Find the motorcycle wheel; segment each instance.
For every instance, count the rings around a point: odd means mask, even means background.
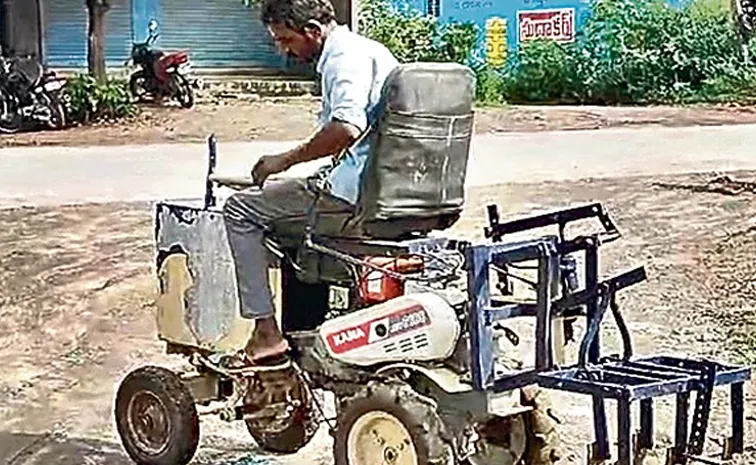
[[[145,97],[150,93],[147,91],[146,84],[147,78],[144,73],[145,72],[140,70],[135,72],[130,78],[129,87],[131,93],[134,98],[139,102],[145,101]]]
[[[43,91],[40,98],[42,102],[50,111],[50,119],[47,124],[49,129],[60,130],[64,128],[66,124],[66,119],[64,107],[60,99],[56,96],[50,95]]]
[[[11,134],[19,132],[22,128],[23,118],[16,110],[15,106],[12,101],[4,92],[0,91],[0,132],[2,133]]]
[[[183,75],[177,73],[172,75],[172,79],[174,79],[175,90],[175,94],[174,96],[181,106],[186,109],[191,108],[194,104],[194,98],[193,91],[189,82]]]

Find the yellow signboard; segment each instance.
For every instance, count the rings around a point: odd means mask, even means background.
[[[505,64],[507,55],[507,23],[506,19],[498,17],[491,17],[486,20],[485,34],[486,44],[486,60],[489,65],[495,67],[500,67]]]

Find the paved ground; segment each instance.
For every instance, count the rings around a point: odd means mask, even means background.
[[[470,187],[501,183],[575,179],[582,177],[624,176],[756,168],[756,124],[733,126],[588,130],[584,131],[477,135],[474,140],[467,181]],[[0,205],[46,204],[50,205],[76,202],[135,201],[152,200],[170,197],[202,197],[207,166],[206,144],[173,144],[146,146],[5,148],[0,153]],[[223,174],[245,175],[259,155],[285,150],[296,142],[263,141],[242,143],[220,141],[218,171]],[[297,175],[310,172],[323,161],[316,161],[306,166],[296,167],[288,174]]]
[[[15,465],[128,465],[112,424],[113,395],[120,379],[132,368],[145,364],[176,365],[180,360],[163,356],[161,344],[155,339],[152,222],[150,205],[142,203],[109,204],[0,210],[0,215],[0,285],[0,358],[5,361],[0,379],[0,463]],[[632,330],[636,353],[685,353],[753,363],[756,359],[752,335],[756,328],[756,267],[756,235],[748,230],[756,214],[752,193],[730,196],[656,187],[655,181],[702,184],[708,176],[641,177],[494,185],[472,188],[465,216],[448,234],[480,240],[486,203],[497,202],[505,219],[542,209],[595,200],[605,201],[626,238],[608,247],[602,264],[605,274],[642,263],[648,266],[649,282],[622,293],[620,304]],[[203,419],[201,448],[194,463],[211,465],[330,465],[330,439],[324,429],[299,455],[275,457],[259,452],[241,425]],[[556,407],[567,448],[562,464],[584,463],[584,444],[590,440],[589,411],[585,398],[556,396]],[[720,391],[715,397],[710,446],[726,429],[728,397]],[[658,405],[656,439],[661,448],[670,442],[672,409],[667,401]],[[756,383],[749,385],[747,401],[747,444],[756,444]],[[617,336],[612,324],[607,324],[603,339],[616,351]],[[756,172],[731,173],[743,180],[756,180]],[[524,347],[532,344],[531,332],[520,332]],[[756,451],[751,451],[743,463],[755,463]],[[662,450],[646,464],[658,463]],[[575,345],[568,352],[574,357]]]
[[[133,144],[148,145],[164,143],[201,142],[213,131],[224,141],[285,140],[306,137],[313,129],[319,104],[316,98],[269,98],[253,101],[227,99],[202,103],[190,110],[168,107],[145,106],[139,115],[129,120],[71,129],[59,132],[34,133],[0,137],[0,147],[49,145],[64,146],[114,145]],[[756,108],[745,106],[722,106],[702,105],[682,107],[659,106],[655,107],[625,107],[509,106],[501,108],[477,108],[476,113],[476,132],[481,134],[498,133],[645,127],[683,127],[701,125],[756,124]]]
[[[174,365],[179,361],[164,356],[155,338],[152,221],[149,199],[201,195],[205,158],[202,144],[128,147],[2,149],[0,158],[0,236],[0,358],[7,361],[0,376],[0,463],[15,465],[129,464],[112,429],[113,390],[126,371],[146,363]],[[714,171],[756,169],[754,126],[637,129],[493,135],[477,137],[468,178],[470,188],[467,212],[449,234],[479,239],[487,203],[497,202],[506,218],[577,202],[600,200],[608,204],[626,238],[611,248],[603,264],[606,272],[641,263],[648,265],[649,282],[624,294],[621,303],[630,325],[638,353],[681,352],[754,364],[756,352],[753,336],[756,326],[756,226],[756,206],[752,194],[726,195],[660,187],[654,181],[703,184]],[[330,439],[323,430],[303,452],[289,457],[272,457],[259,452],[240,426],[206,419],[197,464],[330,464]],[[591,441],[587,405],[582,398],[557,397],[557,414],[561,416],[568,450],[562,463],[583,463],[584,442]],[[284,142],[221,145],[221,170],[230,174],[245,170],[257,155],[289,144]],[[756,444],[756,383],[749,385],[747,401],[747,444]],[[660,405],[656,437],[661,445],[670,443],[670,404]],[[713,422],[720,432],[726,432],[726,395],[717,394]],[[755,171],[734,171],[734,178],[754,181]],[[616,348],[616,334],[608,327],[605,339]],[[743,463],[756,463],[753,449]],[[684,172],[705,172],[697,176],[679,176]],[[63,208],[60,203],[87,203]]]

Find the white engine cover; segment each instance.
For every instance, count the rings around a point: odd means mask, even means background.
[[[443,298],[433,293],[424,292],[401,296],[388,301],[326,322],[321,326],[319,333],[330,356],[342,363],[361,366],[368,366],[385,362],[395,362],[407,360],[418,361],[431,361],[447,359],[452,354],[461,330],[455,311]]]

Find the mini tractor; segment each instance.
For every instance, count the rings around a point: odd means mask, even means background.
[[[241,354],[255,323],[241,318],[233,262],[226,237],[219,190],[255,189],[251,178],[217,175],[217,140],[211,135],[204,195],[194,200],[167,200],[155,204],[155,223],[158,333],[168,352],[185,356],[187,368],[180,372],[156,366],[141,367],[124,376],[115,400],[115,422],[126,452],[137,464],[180,465],[189,463],[198,449],[201,416],[213,414],[228,422],[243,421],[254,442],[264,451],[290,455],[305,447],[322,425],[333,435],[333,456],[335,465],[538,465],[554,463],[561,459],[556,410],[546,402],[550,390],[590,396],[595,441],[587,446],[589,463],[609,461],[629,465],[654,446],[654,402],[663,396],[676,396],[674,444],[665,451],[670,465],[703,457],[713,388],[728,385],[731,395],[731,433],[725,445],[725,459],[744,452],[744,384],[751,378],[750,368],[687,357],[634,354],[630,336],[617,303],[616,294],[647,279],[643,266],[604,278],[599,276],[599,249],[621,237],[604,206],[596,202],[502,222],[496,205],[487,206],[488,224],[477,242],[443,235],[461,216],[473,124],[474,73],[457,64],[417,63],[400,66],[386,81],[384,105],[354,211],[347,215],[318,215],[314,208],[275,226],[267,238],[269,275],[282,329],[293,350],[278,365],[238,368]],[[609,313],[620,331],[622,352],[608,355],[602,353],[601,329]],[[605,401],[617,402],[616,454],[610,446]],[[326,188],[327,165],[308,179],[315,203]],[[530,364],[515,355],[524,344],[523,331],[514,329],[522,320],[530,326]],[[567,237],[566,227],[580,220],[597,224],[596,231]],[[584,330],[573,361],[566,361],[565,349],[582,321]],[[633,403],[640,404],[637,432],[633,427]],[[324,393],[332,395],[335,414],[329,416]]]

